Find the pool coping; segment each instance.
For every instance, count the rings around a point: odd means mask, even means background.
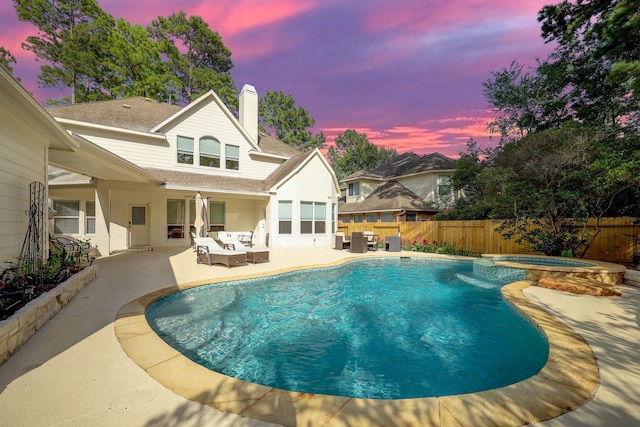
[[[570,328],[527,299],[521,291],[535,283],[526,279],[503,286],[501,290],[504,299],[518,310],[545,335],[549,343],[549,354],[546,364],[536,375],[512,385],[481,392],[437,397],[390,400],[366,399],[292,392],[242,381],[212,371],[190,360],[162,340],[150,327],[145,316],[146,307],[158,298],[173,292],[206,284],[268,276],[304,269],[336,266],[361,258],[349,257],[336,262],[284,269],[263,273],[187,283],[162,289],[145,295],[126,304],[118,311],[114,325],[116,336],[127,355],[153,378],[165,387],[190,400],[197,401],[222,411],[254,419],[288,426],[301,425],[345,426],[352,425],[402,425],[411,426],[434,425],[506,425],[516,426],[551,419],[576,408],[590,399],[599,384],[598,368],[593,352],[584,339]],[[470,260],[466,258],[415,254],[410,257],[439,258]]]

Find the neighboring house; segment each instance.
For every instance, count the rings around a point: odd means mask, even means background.
[[[67,129],[100,147],[105,154],[123,159],[151,178],[148,182],[131,182],[125,179],[103,179],[91,173],[77,174],[53,168],[48,180],[51,206],[57,213],[53,219],[55,233],[90,239],[102,254],[126,249],[189,245],[195,221],[195,194],[200,191],[208,209],[208,231],[253,231],[253,243],[275,247],[324,245],[329,247],[335,227],[339,187],[332,169],[318,149],[304,153],[269,136],[258,133],[258,96],[253,86],[245,85],[240,93],[240,117],[238,121],[212,90],[185,107],[158,102],[141,97],[49,108],[49,112]]]
[[[358,171],[348,176],[341,181],[342,196],[339,201],[338,210],[341,223],[423,221],[428,220],[441,209],[452,206],[456,197],[451,188],[451,176],[455,168],[455,160],[438,153],[421,156],[411,153],[405,153],[374,169]]]

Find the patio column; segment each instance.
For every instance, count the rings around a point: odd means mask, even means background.
[[[102,256],[110,255],[109,254],[111,250],[110,245],[110,191],[108,183],[107,181],[93,178],[96,183],[95,196],[95,234],[94,245]]]

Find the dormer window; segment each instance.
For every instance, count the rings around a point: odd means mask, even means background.
[[[353,183],[349,183],[348,186],[348,196],[359,196],[360,194],[360,184],[359,182],[355,182]]]
[[[194,139],[192,138],[181,136],[177,136],[177,162],[184,164],[194,164]]]
[[[204,137],[200,139],[199,147],[200,155],[200,165],[203,166],[216,168],[220,168],[220,157],[221,143],[216,139],[212,137]]]

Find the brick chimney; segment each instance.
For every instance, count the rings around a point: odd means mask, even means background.
[[[251,85],[245,84],[242,89],[239,96],[239,121],[241,125],[251,137],[256,144],[258,143],[258,97],[256,89]]]

